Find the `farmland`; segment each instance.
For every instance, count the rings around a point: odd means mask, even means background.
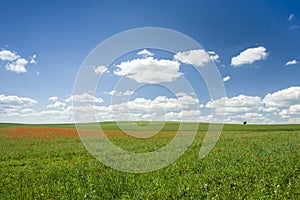
[[[225,125],[220,139],[209,155],[202,159],[198,158],[199,151],[209,124],[200,123],[197,134],[192,144],[185,154],[172,164],[160,170],[146,173],[127,173],[118,171],[102,164],[89,153],[83,145],[73,124],[44,125],[0,124],[0,199],[300,199],[300,125]],[[123,132],[118,127],[114,122],[99,123],[108,138],[115,144],[128,151],[141,152],[153,151],[162,147],[169,143],[176,133],[179,124],[172,122],[166,123],[160,133],[150,138],[139,138],[129,137]]]

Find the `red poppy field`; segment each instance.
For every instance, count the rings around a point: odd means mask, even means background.
[[[80,139],[73,125],[32,125],[0,124],[0,199],[156,199],[264,199],[268,198],[275,199],[299,199],[300,193],[300,125],[226,125],[218,142],[209,155],[202,159],[197,158],[208,124],[200,124],[198,132],[193,142],[184,155],[168,166],[160,170],[146,173],[127,173],[118,171],[102,164],[87,151]],[[149,152],[159,149],[167,144],[174,138],[178,125],[170,123],[165,126],[158,135],[145,139],[129,136],[123,132],[113,122],[103,124],[104,133],[113,143],[128,151],[143,152]]]

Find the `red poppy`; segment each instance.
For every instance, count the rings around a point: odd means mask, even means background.
[[[197,171],[194,173],[197,175],[200,173]]]
[[[242,155],[245,157],[248,155],[245,153]]]
[[[267,159],[270,161],[270,158],[269,155]]]
[[[217,149],[216,152],[221,152],[221,150],[219,149]]]
[[[179,170],[183,171],[186,169],[182,168]]]
[[[262,159],[259,157],[256,159],[259,161]]]

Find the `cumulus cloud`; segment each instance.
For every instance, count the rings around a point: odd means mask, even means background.
[[[117,91],[116,90],[112,90],[108,92],[104,92],[104,94],[113,95],[117,93]]]
[[[104,92],[104,94],[112,95],[121,96],[129,96],[133,94],[135,92],[130,90],[123,91],[119,91],[113,90],[109,92]]]
[[[72,111],[65,109],[55,109],[38,111],[31,109],[30,111],[28,108],[27,112],[22,112],[22,110],[19,110],[15,112],[10,112],[6,114],[2,115],[0,113],[0,120],[3,122],[16,122],[21,123],[19,122],[26,123],[67,123],[74,122],[73,118],[73,114]]]
[[[135,91],[127,90],[123,92],[122,95],[127,96],[129,96],[133,94],[134,92]]]
[[[298,104],[290,106],[288,109],[283,109],[280,113],[280,115],[284,117],[284,118],[287,117],[288,119],[289,115],[297,115],[295,114],[299,115],[300,113],[300,104]]]
[[[174,59],[179,61],[183,63],[193,65],[197,67],[202,67],[209,62],[218,60],[219,56],[214,51],[210,51],[206,52],[206,51],[202,49],[198,49],[196,50],[192,50],[183,52],[179,52],[174,55]]]
[[[78,94],[72,95],[64,101],[66,102],[70,102],[75,101],[73,102],[88,103],[102,103],[103,101],[103,99],[99,97],[99,98],[96,97],[88,93],[81,93],[83,94]]]
[[[61,109],[65,107],[66,105],[66,103],[60,102],[56,101],[58,102],[54,102],[54,103],[47,106],[45,107],[50,108],[61,108]]]
[[[34,55],[30,57],[30,64],[36,64],[37,63],[36,58],[36,54],[32,54]]]
[[[266,48],[262,46],[258,46],[260,47],[250,48],[249,48],[243,51],[237,56],[236,56],[231,59],[231,65],[235,67],[238,67],[245,64],[251,64],[255,62],[255,61],[267,59],[268,53],[266,52]]]
[[[300,117],[295,118],[297,117],[293,118],[289,118],[288,121],[289,123],[294,124],[300,124]]]
[[[206,108],[213,109],[214,112],[222,114],[222,113],[226,114],[226,122],[235,123],[241,123],[241,120],[246,120],[252,123],[272,123],[285,122],[283,123],[291,122],[291,118],[292,119],[300,117],[300,87],[290,87],[288,88],[271,93],[268,94],[263,98],[256,96],[249,96],[243,95],[235,96],[230,98],[226,97],[219,99],[210,101],[206,104]],[[225,107],[224,106],[224,102],[226,102]]]
[[[127,102],[128,107],[132,110],[149,111],[149,109],[153,111],[172,110],[174,110],[179,109],[179,105],[180,106],[178,102],[175,98],[169,98],[165,96],[159,96],[154,99],[154,100],[142,98],[135,98],[134,100]]]
[[[219,56],[216,52],[212,51],[209,51],[207,52],[210,58],[210,60],[215,61],[219,61],[218,58],[219,60]]]
[[[186,120],[188,119],[191,121],[198,119],[199,118],[192,118],[196,116],[199,117],[200,112],[192,108],[199,108],[197,105],[199,100],[194,97],[185,94],[181,94],[178,98],[172,98],[164,96],[159,96],[153,99],[140,98],[136,98],[130,101],[121,103],[119,104],[111,105],[109,109],[113,111],[113,113],[117,113],[114,120],[126,120],[130,119],[139,120],[172,120],[182,118]]]
[[[97,74],[102,74],[106,72],[108,70],[107,67],[106,67],[102,65],[95,67],[94,72]]]
[[[298,61],[295,59],[293,60],[288,61],[285,65],[286,66],[297,64],[298,64]]]
[[[80,111],[82,121],[86,122],[95,120],[95,116],[99,121],[116,120],[148,120],[152,121],[163,120],[171,121],[173,120],[196,121],[210,121],[212,116],[208,111],[210,110],[217,114],[226,114],[226,123],[241,123],[245,120],[250,123],[296,123],[300,116],[300,87],[291,87],[268,94],[264,97],[241,95],[212,100],[199,106],[199,99],[193,94],[187,94],[183,92],[175,93],[176,97],[158,96],[154,99],[140,98],[131,99],[127,102],[123,102],[111,105],[98,104],[94,105],[94,102],[99,103],[103,101],[101,98],[95,97],[88,93],[84,93],[79,95],[74,95],[64,101],[58,101],[56,96],[50,97],[51,104],[40,110],[33,109],[38,102],[36,100],[26,97],[21,97],[10,95],[0,95],[0,122],[37,122],[42,123],[69,122],[73,122],[73,111]],[[73,108],[70,104],[71,100],[91,104],[81,104]],[[113,91],[114,95],[119,95],[118,92],[123,95],[126,93],[130,94],[134,91]],[[224,102],[226,106],[224,109]]]
[[[257,112],[261,111],[263,108],[263,103],[261,98],[257,96],[252,96],[241,95],[230,98],[226,97],[224,97],[216,100],[210,101],[206,104],[206,108],[210,108],[214,109],[216,113],[224,114],[224,111],[228,114],[244,113],[251,112],[249,113]],[[225,109],[224,106],[224,101],[225,103]]]
[[[35,64],[36,62],[35,60],[36,56],[35,54],[32,56],[30,62],[27,59],[23,58],[16,53],[8,50],[3,50],[1,51],[0,52],[0,60],[7,61],[6,68],[7,70],[12,71],[18,73],[23,73],[27,72],[26,66],[28,63]]]
[[[191,105],[195,105],[199,103],[199,101],[197,97],[189,95],[185,93],[181,92],[182,93],[176,93],[176,95],[180,104],[181,104],[181,107],[185,109],[189,107]]]
[[[277,112],[280,110],[278,108],[274,107],[264,107],[263,110],[264,112],[273,113]]]
[[[226,121],[227,121],[231,123],[237,123],[239,124],[244,121],[247,121],[247,123],[257,124],[268,123],[274,123],[274,121],[264,115],[265,114],[259,113],[253,113],[248,112],[244,113],[235,115],[231,115],[226,117]]]
[[[7,96],[3,94],[1,94],[0,97],[0,106],[6,105],[19,106],[28,106],[32,105],[37,104],[37,101],[33,99],[25,97],[20,97],[13,95],[9,95]]]
[[[32,106],[38,103],[36,100],[26,97],[20,97],[13,95],[7,95],[1,94],[0,97],[0,120],[5,122],[6,121],[8,120],[8,115],[10,115],[16,113],[28,113],[31,106]],[[17,120],[20,118],[17,118],[13,120]]]
[[[120,64],[116,66],[119,68],[114,71],[115,74],[120,76],[124,76],[128,78],[136,81],[140,83],[151,83],[172,82],[183,74],[179,71],[180,63],[176,61],[167,60],[163,59],[159,60],[152,57],[146,57],[148,58],[144,58],[140,59],[140,58],[125,62],[123,62]]]
[[[146,57],[149,56],[154,56],[154,54],[146,49],[142,49],[144,50],[138,52],[137,55],[141,55]]]
[[[35,112],[35,110],[30,108],[24,108],[19,111],[22,113],[30,113]]]
[[[8,50],[3,50],[1,51],[0,52],[0,60],[7,61],[13,61],[21,57],[15,53]]]
[[[26,59],[22,58],[18,58],[17,60],[7,64],[6,67],[7,70],[12,71],[18,73],[23,73],[27,72],[27,69],[25,67],[28,63],[28,61]]]
[[[277,91],[273,93],[269,93],[264,97],[263,102],[269,107],[285,107],[293,105],[300,104],[300,87],[298,86],[293,86],[295,87],[291,87],[281,90]]]
[[[200,121],[201,119],[201,114],[200,110],[189,110],[185,111],[173,112],[173,111],[166,113],[164,118],[168,121],[180,121],[184,119],[186,121]],[[206,121],[208,121],[207,119]]]
[[[275,108],[266,107],[261,97],[255,96],[238,95],[230,98],[226,97],[208,102],[205,107],[212,109],[217,114],[225,114],[225,123],[241,123],[245,120],[250,123],[276,123],[270,116],[274,116],[279,110]],[[226,106],[224,107],[224,101]]]
[[[223,82],[226,82],[230,80],[231,79],[230,76],[226,76],[223,78]]]
[[[57,101],[58,97],[54,96],[50,97],[49,96],[48,100],[53,101]]]

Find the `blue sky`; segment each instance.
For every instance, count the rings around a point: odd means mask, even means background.
[[[199,1],[153,1],[149,2],[131,1],[1,1],[0,57],[0,122],[73,122],[71,100],[77,99],[72,95],[74,82],[80,66],[86,57],[99,43],[113,35],[133,28],[150,27],[159,27],[171,29],[186,34],[202,45],[207,52],[213,52],[219,57],[213,60],[223,78],[227,77],[224,82],[227,97],[226,122],[237,123],[246,120],[252,123],[300,123],[300,54],[300,1],[278,1],[274,0],[264,1],[220,1],[215,0]],[[152,84],[139,91],[128,91],[127,96],[131,96],[129,102],[133,109],[143,109],[134,115],[133,119],[149,120],[149,108],[162,106],[166,111],[162,114],[157,112],[153,119],[177,120],[181,113],[174,107],[168,107],[177,96]],[[178,95],[185,100],[190,99],[190,104],[187,110],[190,121],[210,121],[212,111],[218,112],[218,99],[211,100],[200,77],[195,77],[185,63],[178,61],[180,65],[179,72],[184,73],[195,87],[196,96],[187,93]],[[111,120],[110,113],[111,96],[123,96],[120,91],[112,92],[114,84],[120,78],[108,65],[104,74],[107,78],[98,90],[94,102],[98,105],[99,120]],[[154,57],[137,55],[138,51],[123,56],[116,61],[114,67],[126,61],[153,59],[174,61],[174,55],[148,49]],[[148,108],[135,108],[139,104],[147,105]],[[121,103],[115,107],[121,110]],[[198,111],[190,108],[197,106]]]

